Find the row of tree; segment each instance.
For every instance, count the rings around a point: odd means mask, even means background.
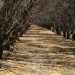
[[[55,31],[58,35],[62,35],[66,38],[68,39],[72,38],[72,40],[75,40],[75,0],[40,0],[36,7],[32,10],[35,10],[31,13],[33,13],[32,16],[32,22],[34,23],[42,26],[52,30],[53,31]]]
[[[21,36],[22,36],[23,33],[27,30],[30,25],[29,26],[29,21],[28,21],[30,13],[34,4],[36,0],[3,0],[3,5],[0,10],[0,59],[2,59],[3,51],[5,50],[9,50],[13,47],[15,43],[17,38]]]
[[[58,2],[55,6],[55,11],[53,15],[52,13],[51,20],[53,31],[55,31],[58,35],[62,35],[61,34],[65,37],[64,38],[68,39],[72,38],[72,40],[75,40],[75,9],[74,11],[75,7],[75,4],[74,6],[75,1],[73,0],[64,0],[66,1],[60,0],[62,1],[58,1]]]
[[[63,35],[65,38],[70,39],[70,36],[72,36],[72,39],[75,40],[75,9],[74,11],[75,7],[75,0],[2,0],[3,2],[2,8],[1,6],[0,9],[0,59],[2,58],[3,50],[10,50],[10,47],[13,46],[16,41],[16,40],[19,36],[23,36],[22,35],[29,27],[30,26],[29,21],[30,17],[28,16],[31,16],[31,22],[32,22],[47,28],[50,30],[50,28],[53,32],[54,31],[59,35]],[[32,14],[32,15],[29,14],[33,13]]]

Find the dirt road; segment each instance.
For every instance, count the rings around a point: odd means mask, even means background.
[[[32,25],[29,29],[23,36],[23,37],[18,38],[20,39],[20,40],[16,42],[16,45],[14,51],[12,52],[10,58],[9,56],[7,60],[1,60],[1,62],[0,75],[75,75],[75,42],[70,40],[65,40],[62,36],[58,36],[54,33],[44,28],[34,25]]]

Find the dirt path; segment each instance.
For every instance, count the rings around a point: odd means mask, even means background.
[[[4,61],[1,61],[1,64],[0,75],[75,75],[75,42],[70,40],[65,40],[65,39],[61,37],[63,36],[58,36],[54,33],[44,28],[34,25],[32,25],[26,34],[23,35],[23,37],[19,37],[20,41],[18,41],[16,42],[16,46],[13,52],[9,58],[8,56],[8,60]]]

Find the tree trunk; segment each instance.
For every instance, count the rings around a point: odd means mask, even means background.
[[[0,59],[2,59],[3,51],[2,47],[1,49],[0,47]]]
[[[75,33],[73,33],[72,36],[72,40],[75,40]]]
[[[66,38],[66,33],[67,32],[63,31],[63,37]]]
[[[56,27],[56,33],[57,35],[61,35],[61,32],[59,27]]]
[[[70,39],[70,35],[69,30],[66,35],[66,39]]]

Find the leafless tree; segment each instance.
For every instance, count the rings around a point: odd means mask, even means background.
[[[10,49],[10,45],[14,43],[15,43],[15,41],[17,38],[18,37],[22,35],[23,33],[28,27],[29,26],[28,21],[30,14],[31,11],[33,6],[34,6],[36,0],[3,0],[4,4],[0,11],[0,60],[2,58],[3,50],[6,49],[4,50],[9,50]]]

